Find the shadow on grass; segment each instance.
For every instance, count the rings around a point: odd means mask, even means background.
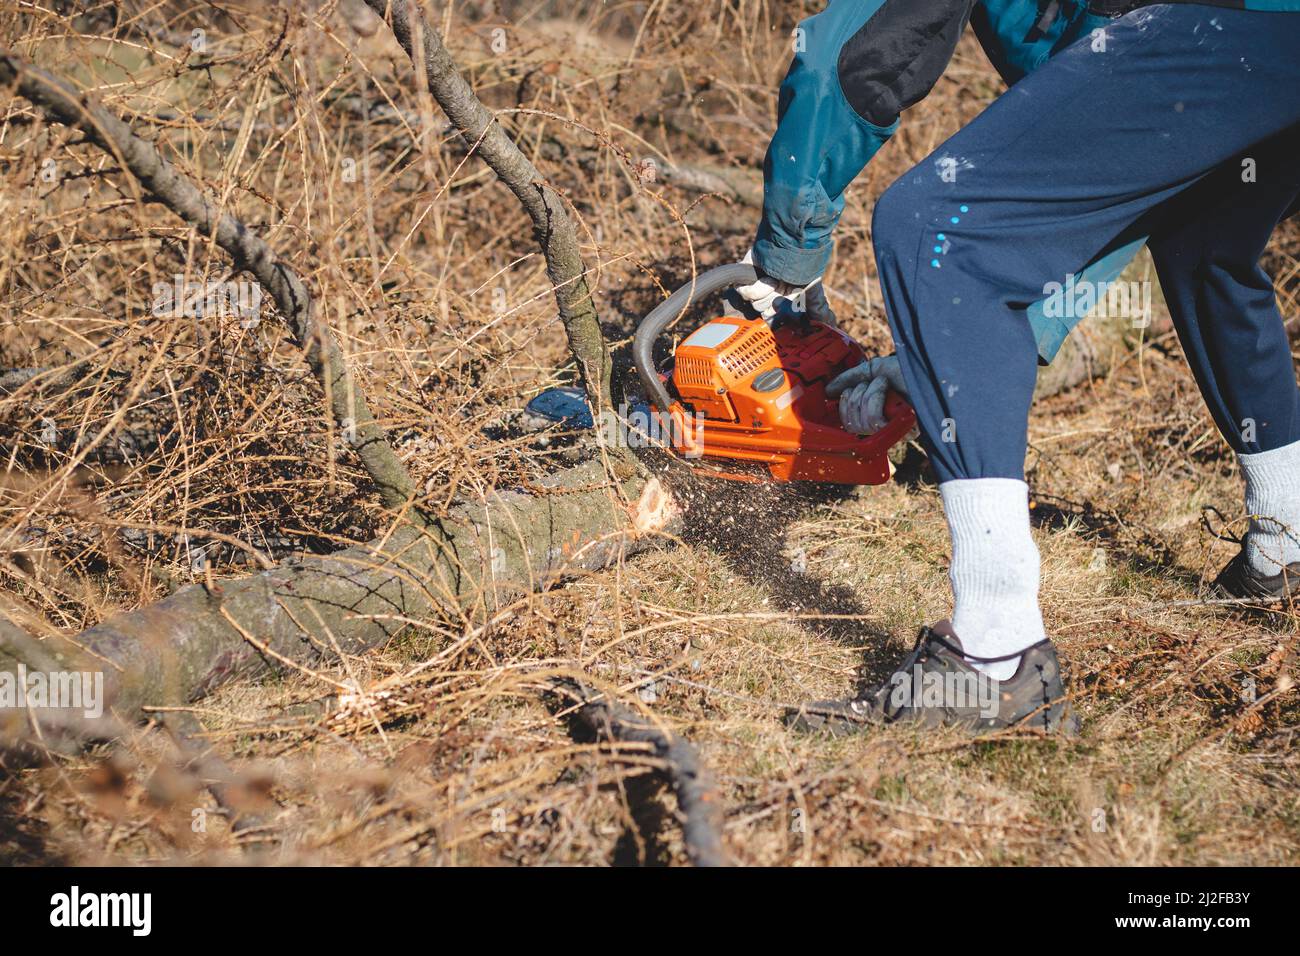
[[[687,495],[683,539],[718,555],[730,571],[766,592],[776,608],[798,616],[795,622],[814,640],[835,642],[862,651],[864,684],[874,686],[889,676],[901,652],[856,589],[808,571],[796,571],[786,553],[786,536],[792,525],[810,515],[820,506],[849,500],[855,494],[850,486],[749,483],[699,477]]]
[[[1179,565],[1172,550],[1151,531],[1124,522],[1121,516],[1095,510],[1089,502],[1076,502],[1060,497],[1031,493],[1034,505],[1030,513],[1032,526],[1043,529],[1060,530],[1073,521],[1081,527],[1083,539],[1103,546],[1108,554],[1116,557],[1136,573],[1169,579],[1187,588],[1194,593],[1199,593],[1202,587],[1201,575]]]

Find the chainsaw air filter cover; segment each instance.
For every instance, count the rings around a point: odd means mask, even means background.
[[[666,378],[676,392],[673,413],[682,423],[673,444],[679,452],[705,457],[726,477],[728,464],[765,465],[774,479],[876,485],[890,479],[889,449],[915,427],[915,416],[909,405],[892,391],[886,401],[887,426],[873,436],[856,436],[842,430],[837,401],[826,398],[825,387],[837,374],[864,361],[863,349],[841,331],[819,322],[782,324],[773,329],[766,320],[722,317],[701,326],[677,346],[671,370]]]

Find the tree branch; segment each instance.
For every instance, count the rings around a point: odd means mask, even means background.
[[[663,774],[673,788],[683,820],[683,839],[693,865],[704,867],[728,866],[730,861],[721,841],[720,801],[707,770],[700,761],[695,748],[686,740],[663,729],[650,720],[576,680],[561,677],[552,683],[553,690],[574,702],[573,719],[590,734],[600,741],[648,744],[665,766]]]
[[[336,425],[353,446],[386,506],[395,510],[406,508],[416,495],[414,483],[371,412],[367,400],[348,369],[339,346],[327,325],[316,316],[312,300],[304,283],[291,268],[279,260],[267,243],[206,197],[193,182],[169,163],[153,145],[136,135],[126,123],[90,101],[71,84],[0,48],[0,83],[12,85],[50,121],[80,130],[95,145],[114,156],[138,181],[147,194],[212,239],[231,257],[237,269],[249,271],[273,298],[311,368],[327,393]]]
[[[477,153],[520,202],[532,221],[536,240],[542,249],[571,353],[575,359],[593,409],[612,406],[612,368],[581,256],[577,232],[563,200],[509,136],[463,78],[437,33],[428,25],[418,4],[413,5],[404,0],[366,0],[367,5],[385,21],[418,70],[425,70],[429,91],[471,150]]]

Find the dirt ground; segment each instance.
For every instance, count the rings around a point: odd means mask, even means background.
[[[545,691],[549,676],[580,673],[697,744],[724,806],[726,847],[737,862],[756,865],[967,864],[1289,864],[1300,850],[1300,765],[1294,611],[1222,607],[1206,591],[1244,525],[1236,466],[1202,404],[1157,292],[1154,322],[1084,384],[1035,404],[1028,463],[1046,623],[1066,666],[1083,732],[1068,742],[1015,734],[992,741],[891,727],[841,741],[794,735],[781,724],[782,706],[882,679],[922,625],[948,614],[947,537],[937,490],[915,450],[889,485],[834,491],[713,483],[691,493],[682,536],[600,572],[534,595],[489,629],[422,619],[389,645],[329,670],[230,684],[193,706],[207,739],[243,779],[238,797],[266,826],[238,837],[155,728],[115,747],[0,762],[0,863],[683,864],[676,805],[644,748],[601,745],[572,732]],[[476,500],[562,464],[566,440],[521,433],[518,410],[542,388],[574,379],[542,264],[521,210],[451,135],[386,30],[346,4],[218,5],[202,20],[179,5],[120,5],[132,19],[0,11],[3,44],[87,87],[157,143],[304,272],[394,442],[433,500]],[[370,539],[386,522],[354,455],[331,429],[318,388],[267,303],[258,322],[159,317],[149,308],[157,282],[238,278],[206,240],[137,195],[113,162],[4,95],[0,137],[0,370],[70,367],[76,384],[0,390],[0,600],[9,616],[72,633],[196,580],[246,573],[242,552],[176,526],[236,536],[277,557]],[[815,4],[712,0],[696,4],[458,4],[429,8],[468,79],[574,207],[607,336],[623,361],[634,322],[691,269],[736,260],[747,247],[758,210],[741,199],[675,186],[671,170],[691,165],[757,181],[794,23]],[[870,247],[870,206],[885,186],[998,95],[999,80],[969,35],[944,78],[852,188],[827,284],[842,325],[876,352],[891,350]],[[1300,230],[1283,226],[1265,257],[1295,342],[1300,314]],[[204,27],[206,59],[166,41]]]

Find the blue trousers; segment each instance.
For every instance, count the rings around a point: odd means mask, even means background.
[[[1219,428],[1237,452],[1265,451],[1300,440],[1300,391],[1271,281],[1258,262],[1276,223],[1297,210],[1300,173],[1300,16],[1188,5],[1146,7],[1116,20],[1102,34],[1084,38],[1023,79],[884,193],[874,210],[873,239],[886,308],[909,393],[939,479],[1024,476],[1028,415],[1037,372],[1037,347],[1025,310],[1103,254],[1146,234],[1164,294],[1189,362]],[[1060,296],[1064,308],[1087,306],[1074,288]]]

